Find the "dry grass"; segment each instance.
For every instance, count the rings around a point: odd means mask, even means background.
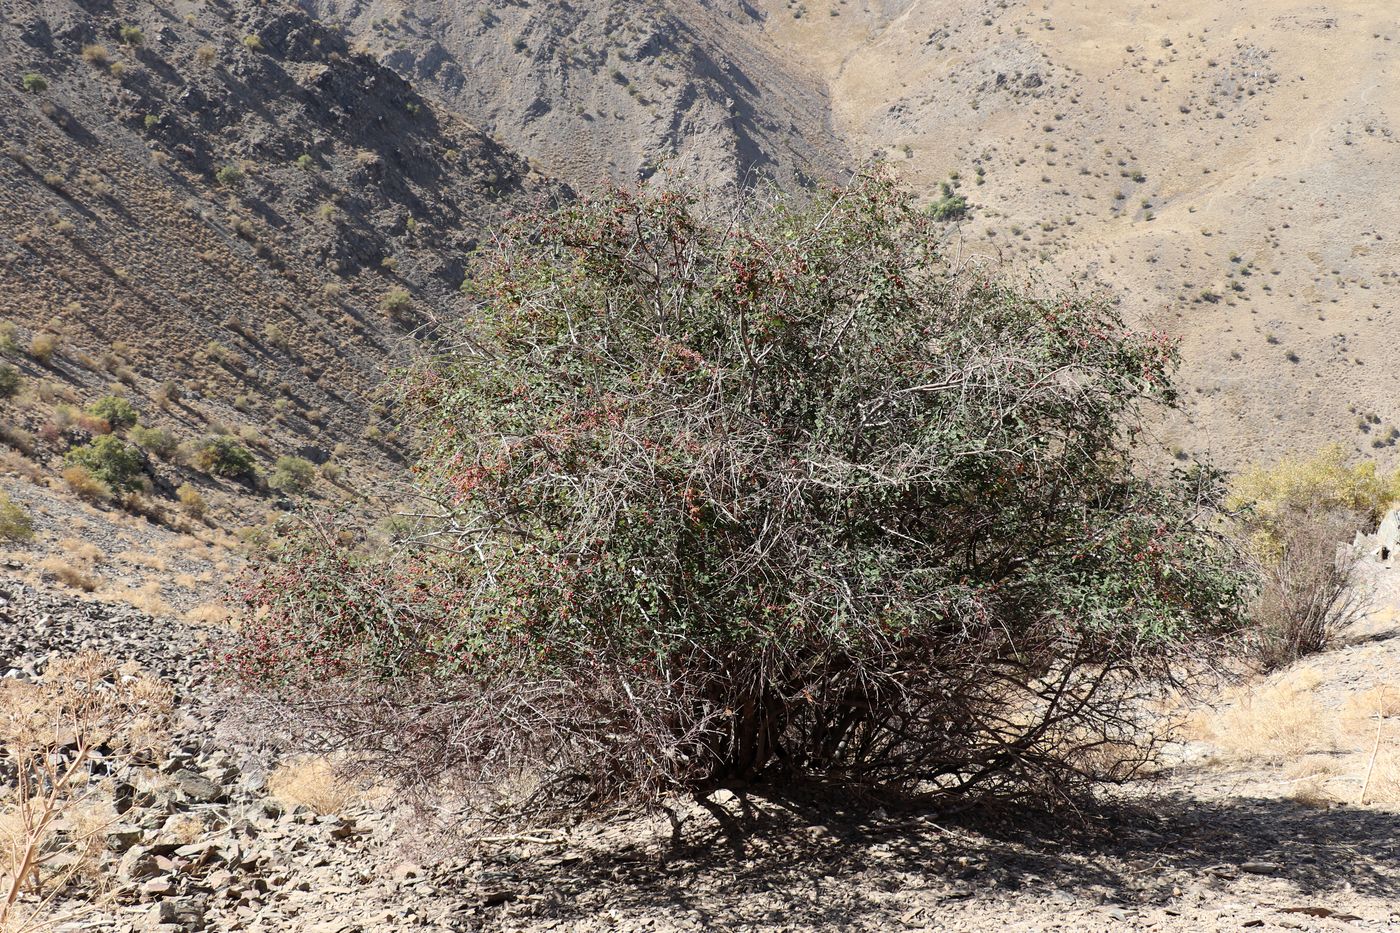
[[[1311,752],[1330,751],[1337,747],[1336,722],[1321,705],[1316,694],[1322,678],[1313,668],[1298,668],[1262,684],[1238,688],[1225,696],[1221,704],[1197,714],[1185,726],[1187,733],[1216,746],[1227,758],[1275,761],[1294,758]]]
[[[1382,748],[1376,759],[1375,767],[1364,803],[1391,807],[1400,806],[1400,748],[1393,745],[1387,748]]]
[[[272,795],[288,806],[305,805],[321,814],[337,813],[365,798],[364,792],[354,784],[338,775],[332,762],[320,756],[305,756],[283,762],[269,775],[267,785]]]
[[[117,554],[117,558],[133,565],[160,572],[166,571],[168,566],[166,559],[160,555],[147,552],[128,550]]]
[[[122,587],[104,591],[104,596],[127,604],[149,615],[162,616],[171,614],[172,610],[171,605],[164,600],[159,581],[149,581],[138,587]]]
[[[57,547],[71,560],[93,564],[102,562],[105,558],[104,552],[94,544],[71,537],[67,537],[57,541]]]
[[[95,591],[100,584],[100,580],[82,568],[64,559],[56,557],[49,557],[40,562],[39,569],[42,575],[71,588],[89,592]]]
[[[227,622],[231,615],[226,607],[217,603],[203,603],[188,610],[183,616],[184,620],[193,624],[206,625],[215,625]]]

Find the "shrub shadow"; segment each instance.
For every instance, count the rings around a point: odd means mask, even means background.
[[[925,904],[1019,891],[1069,902],[1164,906],[1188,884],[1228,887],[1262,872],[1291,883],[1303,899],[1347,890],[1384,899],[1400,899],[1400,821],[1395,814],[1352,808],[1315,809],[1287,800],[1245,799],[1206,802],[1170,792],[1130,803],[1105,804],[1067,816],[984,810],[952,815],[931,810],[884,808],[872,801],[837,802],[765,794],[686,810],[679,832],[638,833],[636,824],[605,831],[563,857],[534,860],[519,885],[545,895],[533,912],[565,921],[595,917],[598,901],[624,913],[685,914],[706,925],[734,922],[736,905],[743,903],[745,923],[838,928],[853,926],[894,909],[891,894],[914,886]]]

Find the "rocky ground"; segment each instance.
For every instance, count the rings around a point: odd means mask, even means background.
[[[182,720],[167,755],[155,767],[118,773],[119,822],[110,831],[101,885],[75,889],[54,929],[134,931],[251,930],[319,931],[440,930],[996,930],[1075,930],[1400,929],[1400,820],[1392,808],[1325,803],[1266,792],[1284,762],[1186,765],[1114,795],[1092,812],[1034,816],[1015,811],[956,815],[900,810],[871,802],[718,796],[682,809],[679,829],[661,817],[505,837],[449,854],[385,794],[345,800],[324,814],[270,792],[267,775],[275,761],[222,720],[228,704],[209,669],[210,633],[184,622],[52,595],[10,578],[0,583],[0,669],[7,678],[40,676],[49,657],[93,647],[140,663],[177,687]],[[1383,613],[1363,638],[1316,663],[1384,681],[1400,653],[1400,626]]]

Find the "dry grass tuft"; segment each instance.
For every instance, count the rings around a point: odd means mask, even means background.
[[[128,550],[117,554],[117,558],[133,565],[160,572],[166,571],[168,565],[166,559],[161,555],[140,551]]]
[[[39,569],[44,578],[51,579],[71,588],[89,592],[96,590],[100,584],[100,580],[82,568],[62,558],[50,557],[40,562]]]
[[[68,537],[58,541],[57,546],[69,559],[93,564],[102,562],[105,557],[104,552],[94,544],[74,538]]]
[[[337,774],[333,762],[318,756],[305,756],[283,762],[268,777],[268,789],[277,799],[289,806],[304,804],[320,814],[337,813],[363,799],[364,794],[359,787]]]
[[[162,616],[171,614],[173,608],[164,600],[159,581],[150,581],[138,587],[127,587],[115,588],[106,594],[111,598],[125,603],[149,615]]]
[[[203,603],[188,610],[183,616],[184,620],[193,624],[210,625],[222,624],[229,620],[230,614],[226,607],[217,603]]]

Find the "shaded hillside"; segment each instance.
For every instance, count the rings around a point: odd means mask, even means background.
[[[58,454],[84,437],[83,426],[54,413],[65,402],[79,407],[115,389],[133,400],[144,422],[170,428],[178,438],[237,432],[262,461],[296,451],[319,463],[336,454],[345,465],[386,466],[397,454],[369,397],[409,331],[454,306],[465,258],[481,233],[515,206],[551,194],[552,188],[526,163],[456,117],[446,115],[372,58],[352,52],[342,37],[286,3],[6,0],[0,6],[0,140],[0,321],[7,322],[6,354],[22,375],[21,394],[3,408],[8,437],[46,470],[58,470]]]
[[[303,0],[309,11],[345,26],[398,73],[429,86],[448,105],[571,184],[591,185],[604,179],[628,183],[648,178],[664,163],[709,184],[728,187],[771,180],[786,188],[801,188],[838,173],[845,156],[829,130],[827,102],[821,84],[783,60],[756,27],[756,12],[745,4],[708,4],[692,0],[649,0],[645,3],[462,3],[443,0]]]

